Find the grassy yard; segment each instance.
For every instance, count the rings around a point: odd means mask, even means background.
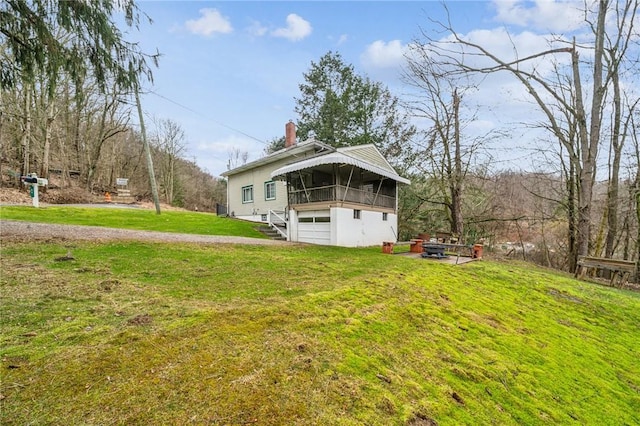
[[[259,238],[267,238],[256,230],[256,223],[227,218],[217,217],[215,214],[179,211],[164,211],[158,216],[154,210],[123,208],[91,208],[69,207],[42,207],[37,209],[26,206],[1,206],[0,211],[0,219],[62,224],[102,226],[116,228],[211,235],[241,236]]]
[[[255,247],[133,243],[31,243],[2,241],[0,290],[1,352],[0,422],[4,425],[45,424],[112,424],[407,425],[640,424],[640,294],[577,281],[557,273],[522,265],[484,261],[458,266],[382,254],[379,249],[347,249],[309,246]],[[75,260],[57,260],[70,250]]]

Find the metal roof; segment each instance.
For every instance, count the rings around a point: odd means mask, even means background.
[[[314,139],[307,139],[288,148],[284,148],[259,159],[222,173],[221,176],[225,177],[233,175],[261,166],[269,164],[273,162],[302,154],[309,151],[320,150],[333,150],[332,147]]]
[[[322,165],[339,164],[348,164],[394,180],[401,183],[410,184],[410,181],[398,175],[390,164],[386,160],[373,144],[363,145],[341,148],[323,155],[319,155],[284,166],[272,172],[270,177],[275,178],[282,177],[288,173],[315,167]]]

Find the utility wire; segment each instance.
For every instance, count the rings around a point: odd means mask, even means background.
[[[147,92],[155,95],[173,104],[202,117],[217,124],[218,125],[233,131],[243,135],[260,143],[268,146],[268,143],[242,131],[232,127],[212,118],[208,117],[201,113],[189,107],[179,103],[160,94],[154,91]]]

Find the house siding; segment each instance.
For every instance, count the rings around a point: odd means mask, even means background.
[[[367,146],[349,149],[354,158],[345,156],[320,143],[315,142],[311,144],[294,146],[222,174],[227,178],[228,213],[237,218],[259,222],[268,220],[270,210],[281,212],[289,208],[287,230],[289,241],[349,247],[362,247],[379,245],[386,241],[396,241],[398,224],[397,209],[397,182],[409,183],[409,181],[396,175],[392,168],[375,148]],[[304,197],[292,198],[289,206],[286,181],[271,179],[272,174],[279,178],[287,177],[292,183],[292,191],[304,191]],[[265,191],[265,182],[275,182],[275,198],[267,201]],[[305,161],[322,149],[322,155],[332,156],[329,162],[315,164],[316,159]],[[243,203],[243,188],[252,187],[253,201]],[[350,188],[343,193],[338,192],[347,181]],[[302,173],[304,184],[296,185],[296,180],[301,181],[297,173]],[[340,172],[340,167],[335,164],[352,166]],[[290,164],[304,162],[293,168]],[[355,167],[358,175],[352,176]],[[359,214],[354,216],[354,210],[358,210]],[[384,179],[394,180],[390,183]]]
[[[254,168],[227,176],[227,202],[229,215],[242,219],[260,222],[263,215],[268,214],[269,210],[280,211],[285,211],[288,205],[287,196],[287,189],[286,182],[271,179],[271,172],[292,162],[314,155],[316,151],[311,144],[306,152],[297,153],[295,157],[289,157],[271,162]],[[242,188],[253,184],[253,203],[242,203]],[[264,183],[274,181],[276,194],[275,199],[270,200],[266,200],[265,188]]]
[[[261,216],[268,213],[271,210],[285,211],[287,204],[287,196],[286,183],[282,181],[275,181],[275,198],[271,200],[266,200],[265,187],[265,182],[272,182],[270,175],[271,171],[280,166],[286,164],[286,161],[280,161],[269,165],[239,173],[228,179],[228,196],[229,214],[242,219],[257,221],[261,221]],[[245,203],[242,202],[242,188],[253,185],[253,202]]]

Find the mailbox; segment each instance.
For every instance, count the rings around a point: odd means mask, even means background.
[[[38,178],[35,173],[32,173],[27,176],[21,176],[21,179],[24,184],[29,186],[29,192],[33,202],[33,207],[39,207],[39,200],[38,187],[43,186],[43,187],[48,185],[48,179],[44,178]]]

